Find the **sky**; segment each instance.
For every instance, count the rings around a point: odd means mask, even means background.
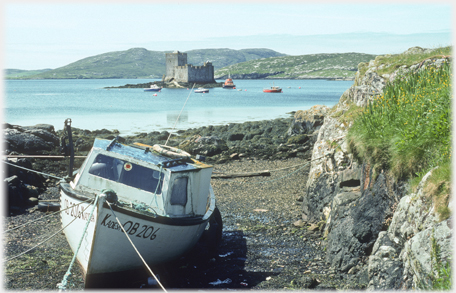
[[[400,53],[414,45],[430,48],[450,45],[452,41],[453,15],[454,5],[447,1],[437,1],[421,3],[393,2],[322,2],[264,1],[225,1],[221,2],[155,1],[139,2],[135,1],[91,2],[7,1],[2,3],[2,26],[3,68],[26,69],[58,68],[87,57],[114,51],[121,51],[139,47],[154,51],[186,51],[196,49],[223,48],[237,49],[266,48],[290,55],[355,52],[374,54]]]

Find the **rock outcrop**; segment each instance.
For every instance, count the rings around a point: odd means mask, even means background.
[[[452,236],[451,219],[440,221],[423,189],[432,171],[430,171],[422,180],[417,191],[401,198],[387,231],[381,231],[368,262],[368,268],[370,279],[368,288],[372,290],[397,288],[404,289],[417,288],[432,272],[432,267],[436,265],[431,259],[432,249],[432,238],[436,241],[440,249],[441,261],[448,262],[452,254],[452,247],[451,240]]]
[[[441,64],[444,60],[440,58],[431,58],[414,65],[400,67],[391,74],[378,75],[378,69],[384,69],[386,65],[377,66],[379,57],[367,64],[359,64],[364,74],[357,72],[354,85],[343,94],[339,102],[324,118],[324,123],[319,127],[317,139],[313,147],[312,161],[303,203],[303,220],[309,224],[318,225],[321,229],[322,236],[326,239],[326,261],[331,264],[332,270],[351,274],[360,279],[367,273],[368,279],[366,286],[370,289],[409,289],[419,287],[418,280],[422,280],[431,272],[430,263],[431,244],[430,239],[432,232],[442,251],[441,255],[446,260],[451,254],[451,240],[452,230],[448,220],[438,222],[432,203],[422,204],[427,200],[422,188],[415,194],[408,194],[406,182],[394,182],[386,169],[374,179],[368,164],[360,165],[353,161],[353,155],[349,153],[345,137],[352,122],[339,117],[349,110],[349,105],[365,106],[377,95],[381,93],[388,82],[392,82],[406,72],[418,70],[424,66]],[[408,51],[421,50],[413,48]]]
[[[39,154],[45,151],[49,151],[59,144],[59,138],[56,136],[53,125],[43,124],[39,124],[34,126],[24,127],[13,125],[5,124],[4,138],[6,142],[8,152],[15,151],[15,152],[33,154]]]
[[[7,165],[4,182],[6,185],[8,193],[7,204],[8,214],[15,213],[19,213],[28,206],[36,204],[38,194],[44,191],[46,178],[42,175],[28,170],[33,170],[32,162],[26,158],[6,158]],[[51,151],[58,147],[60,141],[54,130],[53,125],[43,124],[39,124],[34,126],[24,127],[15,125],[5,124],[4,134],[6,150],[6,154],[11,154],[26,153],[32,155]]]

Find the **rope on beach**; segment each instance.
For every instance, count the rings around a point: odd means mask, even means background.
[[[163,291],[167,292],[167,291],[156,276],[147,264],[134,244],[128,235],[120,221],[117,217],[112,208],[110,203],[107,200],[106,202],[110,208],[112,213],[125,235],[140,258],[151,274],[163,290]]]
[[[84,203],[86,203],[92,200],[93,199],[87,199],[87,200],[74,205],[68,207],[68,208],[54,212],[50,214],[44,216],[40,218],[27,222],[23,224],[10,229],[3,231],[6,233],[20,228],[46,218],[52,216],[53,216],[67,210]]]
[[[34,170],[30,169],[20,166],[16,165],[6,161],[2,161],[5,163],[12,166],[29,171],[33,172],[46,176],[55,178],[61,180],[65,179],[64,178],[48,174]]]
[[[273,170],[270,170],[270,172],[273,172],[288,169],[294,168],[302,165],[302,167],[301,167],[296,170],[278,178],[264,181],[256,182],[243,182],[243,184],[259,184],[271,182],[280,180],[287,177],[292,175],[305,167],[309,164],[315,161],[322,159],[331,155],[330,153],[329,153],[325,155],[314,159],[302,164],[295,165],[290,167],[286,167]],[[342,140],[334,149],[334,151],[342,144],[345,140]],[[343,138],[345,137],[340,137],[333,140],[337,140]]]
[[[7,262],[18,257],[23,255],[28,252],[32,250],[51,239],[56,235],[62,231],[71,224],[78,218],[76,217],[71,221],[64,227],[59,230],[43,241],[39,243],[31,248],[17,255],[12,257],[5,260],[3,261],[6,262]],[[81,212],[83,212],[90,206],[88,206]]]
[[[61,283],[57,284],[59,289],[59,291],[67,289],[66,288],[68,278],[71,274],[71,270],[73,265],[75,261],[85,235],[94,212],[97,206],[97,203],[99,198],[103,193],[101,194],[95,198],[92,209],[85,226],[80,240],[77,248],[71,261],[67,271],[64,276]],[[70,223],[74,221],[77,217],[75,217]],[[88,204],[87,208],[90,206]]]
[[[301,167],[296,170],[278,178],[264,181],[258,182],[249,182],[252,184],[259,184],[271,182],[280,180],[287,177],[292,175],[305,167],[312,162],[310,161],[306,163]],[[281,169],[286,169],[291,168],[293,167],[289,167],[287,168],[283,168]],[[275,170],[272,171],[274,171],[281,170],[279,169]],[[297,167],[296,166],[292,166],[295,167]],[[296,165],[298,166],[300,165]]]
[[[190,96],[193,91],[193,89],[196,83],[194,83],[192,87],[192,89],[189,94],[181,110],[171,131],[174,130],[184,109],[187,102]],[[165,143],[165,147],[166,146],[172,134],[171,132],[170,133]]]

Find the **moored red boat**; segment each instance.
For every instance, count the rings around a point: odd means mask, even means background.
[[[282,91],[282,89],[280,87],[276,86],[272,86],[271,88],[267,89],[263,89],[263,92],[276,93],[281,93]]]
[[[229,76],[225,81],[224,85],[222,87],[226,89],[235,89],[235,86],[232,79],[230,78],[230,74]]]

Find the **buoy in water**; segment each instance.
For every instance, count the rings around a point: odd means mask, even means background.
[[[153,96],[157,96],[156,92]]]

